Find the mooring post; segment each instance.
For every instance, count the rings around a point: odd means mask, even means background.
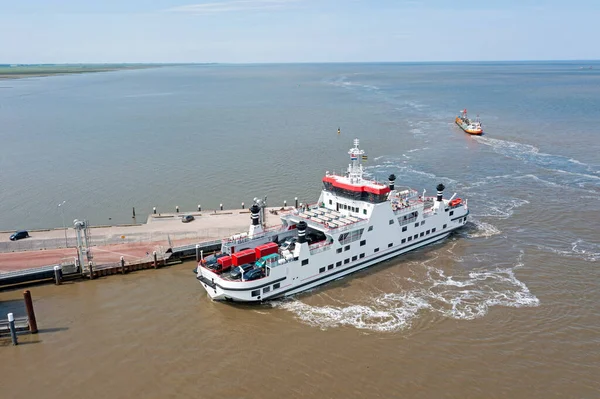
[[[136,216],[135,211],[135,207],[133,207],[133,212],[132,217],[134,220]]]
[[[60,285],[61,283],[61,266],[57,265],[55,266],[54,267],[54,271],[55,283],[56,285]]]
[[[242,202],[241,207],[242,205],[242,209],[244,209],[244,202]]]
[[[122,274],[125,274],[125,261],[123,256],[120,257],[120,262]]]
[[[198,212],[202,211],[201,210],[201,206],[202,205],[198,204]]]
[[[16,333],[14,317],[13,313],[8,313],[9,328],[10,332],[11,338],[13,345],[18,345],[17,337]]]
[[[157,255],[156,251],[153,251],[154,269],[157,269],[158,264],[157,261]]]
[[[153,214],[156,214],[156,207],[153,207]]]
[[[199,262],[200,260],[200,245],[198,244],[196,244],[196,262]]]
[[[223,204],[220,204],[220,210],[223,210]]]
[[[27,313],[30,333],[34,334],[38,333],[38,329],[34,311],[31,294],[29,290],[25,290],[23,294]]]
[[[295,197],[295,207],[297,210],[298,206],[298,199],[299,198]]]
[[[176,206],[176,213],[179,213],[179,208],[180,207]]]
[[[201,250],[200,253],[200,260],[203,260],[203,250]]]
[[[287,202],[288,201],[284,200],[284,208],[288,207],[287,206]]]
[[[88,268],[89,266],[89,279],[92,280],[94,279],[94,276],[93,265],[92,261],[89,261]]]

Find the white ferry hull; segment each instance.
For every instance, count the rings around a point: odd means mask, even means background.
[[[262,302],[298,294],[339,279],[351,274],[365,269],[380,263],[445,239],[455,230],[459,229],[462,225],[454,228],[410,245],[403,245],[394,247],[387,251],[379,253],[364,260],[358,260],[347,265],[329,270],[320,275],[316,278],[311,279],[307,278],[293,285],[280,278],[276,278],[268,281],[257,280],[256,284],[252,284],[247,288],[243,290],[232,290],[217,284],[212,285],[204,279],[199,280],[206,290],[208,295],[212,300],[219,301],[250,302]],[[251,292],[257,290],[262,290],[266,287],[271,287],[280,282],[280,287],[269,294],[252,297]]]

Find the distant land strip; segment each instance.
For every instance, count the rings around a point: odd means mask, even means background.
[[[155,68],[169,66],[192,65],[208,65],[206,64],[30,64],[26,65],[20,64],[0,64],[0,79],[14,79],[36,77],[42,77],[71,74],[100,72],[104,72],[122,70],[138,69]]]

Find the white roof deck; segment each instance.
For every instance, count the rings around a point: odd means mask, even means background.
[[[323,230],[332,230],[347,227],[368,220],[352,216],[345,216],[336,211],[325,208],[316,208],[305,211],[295,210],[281,217],[296,223],[303,220],[311,227]]]

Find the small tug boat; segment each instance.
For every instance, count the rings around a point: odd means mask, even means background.
[[[482,126],[478,116],[475,121],[468,118],[466,108],[465,110],[460,111],[460,115],[456,117],[455,121],[458,126],[464,131],[469,134],[474,135],[481,135],[483,132]]]
[[[354,146],[349,152],[351,162],[345,175],[338,175],[327,172],[322,180],[323,188],[317,203],[279,211],[281,226],[266,227],[262,222],[266,204],[259,206],[260,199],[250,208],[251,222],[248,232],[234,235],[222,241],[221,254],[199,262],[196,277],[211,298],[215,300],[250,302],[261,302],[302,292],[446,238],[450,233],[464,226],[468,217],[467,201],[454,195],[448,199],[443,198],[444,184],[437,185],[437,196],[428,196],[409,188],[397,189],[395,185],[396,175],[390,174],[388,185],[365,178],[360,160],[365,154],[359,147],[359,139],[354,139]]]

